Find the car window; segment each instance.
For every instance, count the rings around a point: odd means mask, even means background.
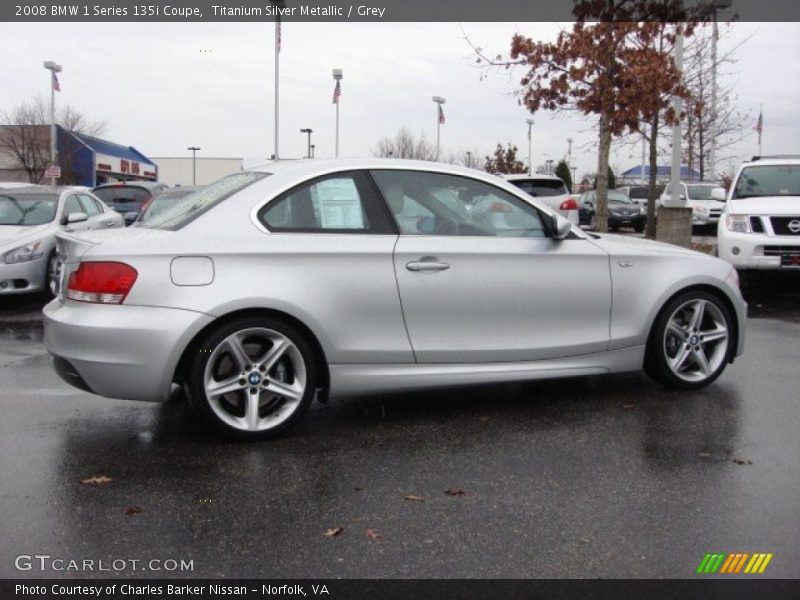
[[[270,231],[362,233],[389,233],[388,219],[374,196],[363,173],[355,172],[334,174],[315,179],[300,185],[285,193],[269,203],[259,214],[259,219]]]
[[[47,223],[53,220],[56,212],[58,195],[18,195],[11,191],[0,194],[0,225],[32,226]]]
[[[85,194],[79,194],[80,203],[83,208],[83,212],[84,212],[89,216],[93,216],[98,214],[102,211],[93,198]]]
[[[152,196],[151,192],[144,188],[133,186],[123,186],[113,185],[115,186],[106,187],[93,190],[93,193],[106,203],[109,207],[115,207],[123,205],[139,205]]]
[[[74,213],[85,212],[79,201],[77,196],[75,194],[71,194],[66,197],[64,206],[63,217]]]
[[[565,185],[561,180],[545,179],[539,179],[534,178],[530,179],[512,180],[509,182],[521,189],[530,195],[536,197],[548,197],[569,194]]]
[[[475,236],[528,237],[546,237],[546,231],[542,220],[537,210],[520,199],[492,185],[465,177],[435,173],[398,170],[374,170],[372,174],[396,222],[401,234],[410,235]]]
[[[800,196],[800,165],[778,165],[750,166],[743,168],[737,181],[732,197],[734,199],[769,196]]]

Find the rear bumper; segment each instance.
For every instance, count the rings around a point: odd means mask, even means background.
[[[186,346],[199,331],[214,319],[210,316],[196,312],[172,308],[93,304],[68,301],[64,302],[56,299],[44,307],[45,344],[52,357],[53,367],[60,376],[71,385],[102,396],[123,399],[157,401],[167,399],[178,360]]]

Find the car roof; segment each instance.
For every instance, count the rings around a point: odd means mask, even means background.
[[[535,173],[533,174],[514,174],[500,175],[505,179],[509,181],[531,180],[535,179],[553,181],[559,181],[563,183],[560,177],[553,174],[541,174]]]
[[[2,190],[3,195],[34,195],[38,196],[45,195],[60,195],[69,191],[78,191],[74,187],[68,186],[46,186],[37,185],[33,186],[17,188],[13,188]]]
[[[102,184],[94,187],[92,190],[120,187],[141,187],[147,189],[152,189],[158,187],[164,187],[167,185],[159,182],[145,181],[130,181],[110,183]]]
[[[754,156],[751,161],[748,161],[744,163],[743,167],[756,165],[771,166],[796,165],[800,165],[800,156]]]

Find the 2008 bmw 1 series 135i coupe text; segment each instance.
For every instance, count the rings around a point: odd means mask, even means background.
[[[734,268],[718,259],[677,247],[642,240],[585,233],[514,185],[492,175],[450,165],[390,159],[275,162],[231,175],[182,199],[142,228],[58,234],[60,291],[45,308],[45,339],[55,369],[70,384],[105,397],[138,400],[166,399],[173,384],[183,385],[194,408],[221,431],[246,440],[268,437],[284,431],[303,416],[312,399],[452,386],[644,370],[662,385],[689,390],[710,384],[743,349],[745,310]]]

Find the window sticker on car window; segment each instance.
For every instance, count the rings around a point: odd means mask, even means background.
[[[314,185],[312,191],[316,203],[320,208],[320,216],[321,224],[324,229],[361,229],[365,227],[359,194],[352,178],[338,178],[325,180]]]

